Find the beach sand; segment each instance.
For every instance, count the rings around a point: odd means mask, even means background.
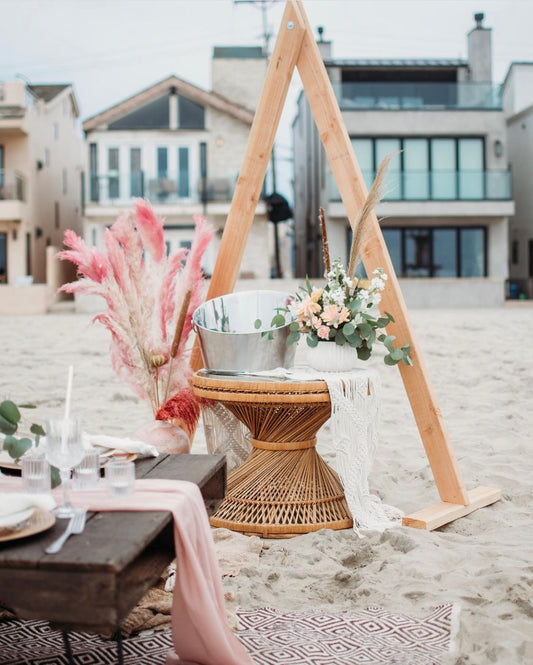
[[[250,607],[269,606],[280,609],[354,610],[376,605],[422,618],[435,605],[454,601],[461,609],[456,653],[443,662],[465,665],[493,663],[508,665],[533,663],[533,532],[532,523],[533,467],[530,436],[533,431],[533,355],[531,339],[533,307],[516,305],[500,309],[412,311],[411,317],[467,489],[486,485],[503,489],[503,500],[433,532],[398,527],[383,533],[368,533],[360,540],[353,531],[322,531],[287,540],[264,540],[261,553],[252,552],[235,576],[223,578],[229,606]],[[0,397],[37,404],[38,410],[30,414],[37,419],[50,409],[62,407],[69,363],[76,367],[72,408],[82,415],[86,432],[129,435],[152,418],[150,412],[112,372],[108,352],[109,334],[99,325],[90,325],[90,314],[61,313],[35,317],[0,317],[0,342],[2,350]],[[372,362],[380,371],[383,387],[379,450],[370,479],[371,490],[407,514],[440,501],[398,370],[372,358]],[[318,451],[334,466],[333,444],[324,430],[320,435]],[[199,427],[192,452],[205,452],[205,440]],[[232,533],[229,540],[246,538]]]

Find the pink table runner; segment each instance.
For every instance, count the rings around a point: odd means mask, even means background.
[[[94,511],[169,511],[173,513],[175,550],[178,564],[172,611],[172,635],[176,653],[170,653],[167,658],[167,665],[177,665],[187,660],[200,665],[252,665],[252,660],[227,623],[221,578],[209,524],[200,490],[195,484],[184,481],[162,480],[136,480],[135,493],[124,497],[109,497],[104,490],[70,493],[74,505]],[[2,477],[0,481],[0,490],[5,491],[20,489],[20,479]]]

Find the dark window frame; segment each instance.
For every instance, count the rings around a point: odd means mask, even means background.
[[[446,277],[441,277],[435,276],[434,255],[434,230],[454,230],[456,234],[455,241],[456,263],[456,272],[455,276],[447,278],[470,278],[463,275],[464,271],[461,258],[461,241],[462,231],[475,230],[482,230],[483,254],[483,269],[481,275],[475,276],[478,278],[486,278],[488,275],[488,258],[487,235],[487,227],[480,225],[468,225],[464,226],[450,225],[424,226],[420,225],[412,226],[388,226],[383,228],[385,239],[387,231],[400,231],[400,258],[401,264],[400,268],[397,272],[398,277],[409,279],[420,279],[416,277],[411,277],[406,274],[406,236],[405,231],[420,229],[429,232],[430,261],[429,274],[426,278],[437,279],[446,279]]]

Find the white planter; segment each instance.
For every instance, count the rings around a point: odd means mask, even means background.
[[[331,372],[336,372],[349,371],[355,367],[358,359],[356,350],[347,344],[340,346],[334,342],[324,341],[319,341],[316,347],[307,347],[306,357],[307,363],[310,367],[318,371]]]

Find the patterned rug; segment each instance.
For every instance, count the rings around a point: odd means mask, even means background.
[[[425,619],[415,619],[378,608],[371,608],[353,613],[324,613],[317,611],[283,613],[272,609],[238,610],[241,629],[238,634],[257,665],[398,665],[438,665],[442,655],[450,650],[454,631],[453,606],[448,604],[438,607]],[[0,624],[0,665],[67,665],[61,633],[51,630],[46,622],[9,620]],[[125,665],[163,665],[167,651],[171,646],[171,632],[167,630],[146,635],[140,635],[123,640]],[[75,662],[81,665],[104,665],[116,663],[116,644],[94,635],[71,633],[70,640]]]

